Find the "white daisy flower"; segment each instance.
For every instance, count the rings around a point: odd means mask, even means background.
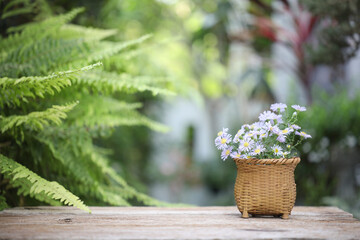
[[[261,153],[266,150],[263,146],[264,145],[259,144],[258,143],[254,149],[253,148],[252,155],[259,155]]]
[[[215,140],[215,144],[216,146],[219,150],[223,150],[228,148],[228,145],[231,141],[231,135],[227,133],[223,133],[220,137],[219,135]]]
[[[304,139],[311,138],[312,138],[311,135],[308,134],[302,131],[303,132],[300,132],[296,131],[295,134],[300,136],[304,138]]]
[[[240,153],[238,152],[233,152],[229,155],[233,158],[238,159],[242,158]]]
[[[249,133],[245,134],[244,138],[255,138],[256,136],[256,132],[254,131],[250,131]]]
[[[286,128],[282,130],[281,129],[281,134],[286,135],[288,135],[295,130],[291,129],[293,128]]]
[[[223,128],[221,132],[220,130],[217,134],[218,137],[224,135],[222,134],[227,134],[228,130],[228,128]]]
[[[248,154],[242,154],[241,157],[241,159],[247,159],[252,158],[252,156]]]
[[[267,122],[265,124],[265,129],[270,133],[270,137],[273,134],[278,134],[280,131],[279,127],[276,125],[272,125],[271,123]]]
[[[274,103],[276,104],[272,104],[270,107],[271,110],[275,112],[284,112],[287,107],[287,105],[282,103]]]
[[[278,116],[274,113],[270,111],[264,111],[264,112],[260,114],[259,119],[260,121],[265,122],[267,120],[275,120],[277,117]]]
[[[263,130],[260,130],[260,136],[259,134],[260,139],[262,139],[268,137],[268,131],[265,130],[265,129],[261,129]]]
[[[282,156],[284,157],[282,158],[286,158],[288,154],[289,156],[290,152],[283,152]]]
[[[229,147],[228,149],[224,149],[221,154],[221,158],[224,162],[228,157],[228,155],[229,157],[232,151],[232,148],[234,147]]]
[[[239,142],[240,137],[242,137],[245,132],[245,131],[242,127],[240,130],[239,129],[237,133],[234,137],[234,140],[232,140],[236,143]]]
[[[306,107],[305,107],[298,105],[292,105],[291,107],[297,111],[301,112],[306,111]]]
[[[256,130],[257,131],[263,128],[264,124],[264,122],[256,122],[252,124],[252,125],[255,131]]]
[[[282,143],[284,143],[286,140],[286,135],[282,134],[279,134],[277,138],[277,142],[278,141]]]
[[[274,154],[277,156],[282,156],[283,152],[282,153],[282,148],[280,146],[276,145],[275,145],[270,149],[272,149]]]
[[[241,140],[240,141],[239,146],[239,150],[242,152],[249,152],[252,148],[254,144],[254,142],[251,138],[247,137],[248,138],[245,138]]]
[[[301,129],[301,127],[295,124],[294,124],[289,127],[295,130],[297,130]]]

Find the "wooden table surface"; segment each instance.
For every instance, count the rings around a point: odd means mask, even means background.
[[[235,206],[227,207],[162,208],[150,207],[91,207],[92,215],[71,207],[29,207],[8,209],[0,212],[0,239],[255,239],[269,238],[274,239],[284,238],[291,239],[360,239],[360,221],[353,218],[351,214],[334,207],[294,207],[292,214],[288,220],[270,217],[262,217],[243,219]]]

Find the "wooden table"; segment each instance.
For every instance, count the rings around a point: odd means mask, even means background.
[[[0,239],[127,239],[253,239],[270,238],[275,239],[280,238],[297,239],[301,238],[324,239],[360,239],[360,221],[353,218],[351,214],[334,207],[294,207],[292,214],[288,220],[270,217],[262,217],[243,219],[235,206],[229,207],[210,207],[176,208],[134,207],[91,207],[92,215],[71,207],[29,207],[8,209],[0,212]]]

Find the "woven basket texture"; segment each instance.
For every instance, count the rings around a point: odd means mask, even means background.
[[[237,176],[234,191],[235,199],[237,206],[243,217],[248,217],[248,214],[257,215],[274,215],[286,218],[290,215],[296,199],[296,186],[294,178],[294,172],[296,165],[300,162],[300,158],[296,157],[295,158],[285,159],[234,159],[237,166]]]

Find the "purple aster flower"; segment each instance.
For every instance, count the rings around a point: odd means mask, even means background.
[[[272,125],[271,123],[267,122],[265,124],[265,130],[266,130],[270,133],[270,137],[273,134],[278,134],[280,131],[279,127],[276,125]]]
[[[242,140],[240,140],[239,146],[239,150],[242,152],[246,152],[250,151],[254,144],[254,142],[251,138],[247,137]]]
[[[240,141],[240,137],[242,137],[245,132],[246,131],[242,128],[241,128],[234,137],[233,143],[234,141],[236,143]]]
[[[286,128],[282,130],[280,130],[280,131],[282,135],[287,135],[294,131],[294,129],[290,128]]]
[[[256,122],[251,125],[251,127],[252,125],[254,130],[258,130],[262,129],[265,124],[264,122]]]
[[[219,136],[215,139],[215,143],[216,147],[220,150],[224,150],[224,149],[228,148],[228,145],[231,141],[231,135],[227,133],[223,133],[223,134]]]
[[[286,135],[282,134],[279,134],[277,138],[277,142],[278,141],[282,143],[284,143],[286,140]]]
[[[267,120],[273,120],[277,118],[277,115],[274,113],[270,111],[265,111],[259,115],[259,120],[263,122],[265,122]]]
[[[282,103],[274,103],[276,104],[272,104],[270,107],[271,110],[275,112],[284,112],[287,107],[287,105]]]
[[[249,124],[245,124],[243,125],[242,125],[241,129],[244,129],[244,131],[249,130],[250,130],[250,125]]]
[[[304,139],[311,138],[312,138],[311,135],[308,134],[302,131],[303,132],[300,132],[296,131],[295,134],[300,136],[304,138]]]
[[[278,121],[276,122],[279,123],[283,123],[282,115],[275,115],[274,120]]]
[[[232,148],[234,147],[230,147],[228,148],[223,150],[221,154],[221,158],[224,162],[228,157],[229,156],[230,156],[232,152]]]
[[[260,136],[259,134],[260,139],[266,138],[268,135],[268,131],[264,129],[261,129],[260,132]]]
[[[298,105],[292,105],[292,109],[293,108],[296,110],[301,112],[306,111],[306,108]]]
[[[228,128],[223,128],[222,131],[218,132],[217,136],[222,136],[223,134],[227,134],[228,130]]]
[[[238,152],[233,152],[229,155],[233,158],[236,159],[238,159],[242,158],[240,153]]]
[[[264,145],[259,144],[258,143],[252,152],[252,155],[256,156],[254,155],[259,155],[261,153],[266,150],[263,146]]]
[[[301,127],[295,124],[294,124],[289,127],[296,130],[302,129],[301,128]]]
[[[241,157],[241,159],[248,159],[252,157],[251,155],[247,154],[242,154]]]
[[[277,156],[281,156],[283,154],[282,149],[280,146],[276,145],[275,145],[270,149],[272,149],[274,154]]]

